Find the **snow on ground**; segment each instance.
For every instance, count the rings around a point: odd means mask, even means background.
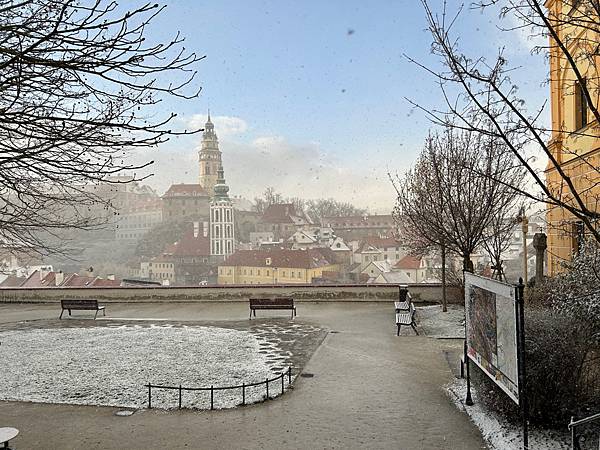
[[[504,422],[492,412],[487,410],[484,405],[478,402],[476,392],[471,385],[471,389],[474,405],[465,407],[464,402],[466,395],[466,379],[458,379],[446,386],[447,392],[457,407],[466,412],[474,423],[480,430],[484,438],[489,443],[491,450],[519,450],[523,449],[522,438],[522,430],[520,426]],[[554,430],[530,428],[529,433],[529,448],[540,450],[549,450],[570,449],[569,433],[560,433]]]
[[[147,383],[189,387],[227,386],[260,381],[274,377],[265,354],[260,352],[263,339],[245,331],[215,327],[202,327],[140,326],[131,326],[10,330],[1,333],[0,357],[3,362],[1,372],[0,399],[5,400],[94,405],[138,408],[147,406],[148,389],[143,386]],[[178,391],[152,390],[152,407],[177,408]],[[182,406],[205,409],[210,407],[210,392],[184,392]],[[241,389],[215,392],[215,408],[233,407],[241,403]],[[265,394],[264,386],[246,389],[246,403],[261,401]],[[281,393],[281,383],[276,381],[270,390],[270,397]]]
[[[464,338],[465,334],[464,327],[464,305],[460,304],[449,304],[447,307],[448,311],[443,313],[441,305],[419,306],[416,309],[416,318],[419,330],[422,330],[424,335],[435,338]]]

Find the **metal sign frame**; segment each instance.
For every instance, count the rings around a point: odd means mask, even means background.
[[[472,361],[498,386],[519,406],[522,415],[523,437],[523,448],[528,450],[528,427],[529,415],[526,391],[524,318],[524,286],[522,278],[519,279],[519,284],[515,286],[484,277],[478,276],[465,271],[464,275],[465,297],[465,336],[463,361],[466,367],[467,393],[465,404],[469,406],[473,404],[470,387],[470,361]],[[481,356],[476,349],[469,346],[469,339],[471,327],[469,309],[469,304],[472,287],[513,300],[515,319],[515,339],[516,353],[515,351],[517,373],[515,382],[508,377],[491,361],[483,360]],[[510,380],[516,386],[511,390],[508,384],[500,381]]]

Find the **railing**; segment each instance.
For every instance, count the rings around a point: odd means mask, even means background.
[[[152,408],[152,389],[178,390],[178,409],[182,409],[182,395],[183,391],[210,391],[210,409],[214,410],[214,392],[218,391],[240,389],[242,390],[242,405],[246,405],[246,389],[251,387],[260,386],[264,384],[266,389],[266,398],[269,399],[269,384],[281,380],[281,395],[285,392],[284,380],[287,375],[288,381],[288,388],[291,384],[292,380],[292,367],[289,367],[288,370],[282,372],[276,377],[271,379],[267,378],[263,381],[258,382],[232,386],[215,387],[214,385],[207,387],[198,387],[194,388],[178,386],[169,386],[148,384],[143,386],[148,387],[148,409]]]
[[[581,446],[580,442],[581,434],[579,434],[577,428],[583,425],[589,424],[597,421],[600,427],[600,413],[583,419],[578,420],[574,420],[574,417],[571,418],[571,421],[568,427],[571,431],[571,436],[572,442],[571,446],[572,450],[581,450]],[[600,430],[598,433],[598,449],[600,450]]]

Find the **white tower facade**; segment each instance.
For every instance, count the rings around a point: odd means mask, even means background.
[[[229,189],[225,182],[223,167],[219,166],[217,173],[218,177],[214,189],[214,196],[211,202],[210,209],[210,228],[211,256],[215,256],[224,259],[235,252],[234,213],[233,204],[228,196]]]

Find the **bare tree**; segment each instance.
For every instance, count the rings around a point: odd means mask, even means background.
[[[502,144],[488,136],[447,127],[440,133],[432,133],[426,141],[425,146],[414,167],[394,182],[398,195],[394,215],[400,234],[421,249],[444,248],[461,257],[464,270],[474,271],[471,256],[482,242],[494,219],[502,211],[512,211],[516,197],[509,186],[517,185],[524,175],[515,167],[512,154],[504,149]]]
[[[502,141],[526,171],[529,179],[535,186],[534,190],[513,186],[519,193],[535,201],[566,209],[577,220],[582,222],[593,239],[600,243],[600,230],[597,225],[600,218],[600,167],[590,158],[576,149],[600,138],[600,114],[598,110],[600,91],[600,75],[597,64],[599,55],[598,38],[600,31],[600,5],[597,0],[557,1],[548,3],[553,6],[547,10],[539,0],[480,0],[472,5],[479,8],[499,7],[502,16],[512,15],[517,19],[516,26],[508,27],[505,31],[529,31],[532,36],[537,35],[550,38],[548,46],[534,46],[533,52],[545,52],[551,59],[550,83],[554,92],[574,96],[576,117],[573,124],[563,122],[552,128],[542,124],[542,113],[546,105],[536,110],[529,110],[524,99],[519,96],[519,86],[512,81],[510,75],[515,68],[510,67],[502,49],[492,58],[481,56],[469,57],[460,50],[452,29],[456,17],[447,15],[445,3],[443,9],[439,14],[433,11],[427,0],[422,0],[433,41],[431,50],[443,62],[443,69],[435,70],[412,60],[435,76],[447,104],[442,108],[421,107],[435,123],[471,131]],[[543,174],[533,163],[527,149],[533,149],[535,155],[548,160],[547,172],[557,173],[558,182],[547,184]],[[573,156],[581,170],[569,169],[562,164],[561,155]],[[486,117],[486,123],[480,122],[479,117]],[[460,94],[452,95],[457,87]]]
[[[326,199],[307,200],[306,204],[306,213],[313,223],[320,223],[323,217],[338,217],[363,216],[366,214],[366,210],[361,208],[356,207],[350,203],[337,201],[331,198]]]
[[[325,199],[315,199],[308,200],[298,197],[286,197],[277,191],[272,187],[268,187],[263,193],[262,197],[256,197],[254,200],[254,210],[258,212],[262,213],[270,206],[274,204],[286,203],[290,203],[294,205],[295,211],[299,214],[303,214],[313,223],[320,223],[321,217],[345,216],[356,216],[366,214],[366,210],[356,207],[350,203],[346,202],[341,202],[331,198]]]
[[[262,214],[270,206],[276,204],[284,203],[284,198],[282,194],[278,192],[276,192],[274,187],[267,187],[263,193],[261,197],[256,197],[254,200],[254,204],[253,206],[254,210]]]
[[[515,214],[514,207],[511,209],[496,211],[496,214],[492,216],[488,227],[484,232],[484,236],[482,240],[482,246],[490,257],[492,269],[492,277],[501,281],[506,279],[503,266],[502,254],[509,248],[511,241],[511,236],[515,229],[515,227],[519,222],[519,216]]]
[[[101,202],[109,209],[108,202],[96,195],[90,185],[123,181],[113,176],[128,173],[131,182],[142,178],[135,173],[152,163],[138,164],[130,163],[127,158],[131,149],[155,146],[168,140],[170,136],[193,133],[199,130],[173,130],[174,113],[163,115],[155,106],[168,97],[187,99],[196,97],[200,89],[193,89],[194,65],[201,58],[185,50],[179,33],[167,42],[152,42],[147,33],[150,24],[164,8],[154,4],[127,4],[128,10],[123,10],[116,2],[108,0],[0,0],[0,241],[12,248],[43,253],[59,251],[62,246],[49,244],[47,238],[69,228],[88,229],[101,225],[102,220],[86,212]]]

